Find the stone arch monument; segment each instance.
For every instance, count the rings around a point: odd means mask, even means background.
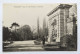
[[[49,44],[51,42],[60,42],[60,37],[61,37],[67,34],[67,18],[69,18],[69,9],[73,6],[71,5],[65,4],[61,4],[57,6],[57,7],[47,14],[49,20],[48,21],[48,25],[49,33],[48,40]]]

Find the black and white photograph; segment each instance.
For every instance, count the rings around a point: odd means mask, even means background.
[[[50,4],[46,3],[42,4],[37,3],[39,4],[19,3],[4,3],[3,6],[3,12],[2,29],[2,51],[5,52],[15,52],[32,51],[77,51],[77,4],[75,3],[54,3]]]

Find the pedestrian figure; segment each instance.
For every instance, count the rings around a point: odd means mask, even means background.
[[[42,44],[45,45],[45,38],[44,35],[42,39],[43,39],[42,42],[43,40]]]

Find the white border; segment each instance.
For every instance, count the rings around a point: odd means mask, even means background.
[[[80,39],[80,31],[79,33],[80,29],[79,30],[80,27],[80,21],[79,23],[80,19],[80,15],[79,17],[80,13],[80,1],[78,0],[0,0],[0,54],[80,54],[80,41],[79,43]],[[18,52],[7,52],[3,53],[2,48],[2,21],[3,15],[3,11],[2,6],[3,8],[3,3],[32,3],[30,4],[35,3],[77,3],[77,25],[78,23],[77,27],[78,26],[77,30],[79,31],[77,33],[79,34],[77,36],[79,37],[76,39],[78,39],[77,43],[78,41],[77,51],[32,51]]]

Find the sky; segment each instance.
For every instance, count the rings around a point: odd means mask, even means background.
[[[48,19],[47,14],[53,10],[55,8],[57,8],[55,7],[59,5],[59,3],[53,4],[22,4],[18,3],[20,4],[16,3],[4,3],[3,6],[3,26],[8,27],[10,27],[12,23],[16,22],[17,23],[21,26],[20,27],[24,25],[28,25],[32,28],[38,27],[37,26],[37,20],[39,17],[39,24],[41,28],[43,25],[43,21],[44,17],[46,21],[46,24]],[[75,9],[74,6],[73,7],[70,11],[71,12],[69,13],[74,12]],[[70,5],[72,5],[71,3]],[[74,9],[74,10],[73,11],[73,9]]]
[[[6,3],[4,4],[3,5],[3,26],[10,27],[13,22],[15,22],[19,24],[21,26],[25,25],[29,25],[31,28],[36,27],[37,27],[37,20],[39,17],[39,23],[41,28],[43,24],[43,19],[45,18],[47,22],[48,19],[47,14],[57,6],[60,4],[25,4],[11,3]]]

